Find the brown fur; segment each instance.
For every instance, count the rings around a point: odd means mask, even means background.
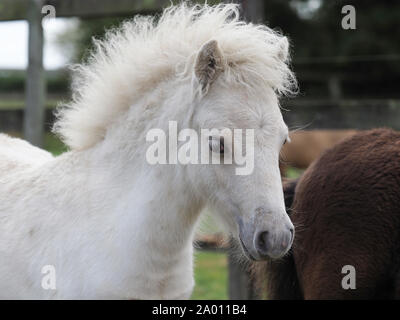
[[[305,169],[316,159],[320,156],[322,152],[328,149],[347,138],[357,133],[357,130],[315,130],[305,131],[301,130],[290,133],[291,142],[284,145],[281,151],[281,162],[280,166],[282,175],[285,175],[286,167],[290,166],[301,169]]]
[[[269,297],[277,299],[293,299],[302,297],[306,299],[374,299],[399,298],[400,218],[400,133],[387,129],[378,129],[357,134],[324,153],[317,161],[313,163],[299,180],[296,187],[291,218],[297,228],[295,242],[292,248],[292,254],[282,261],[274,262],[258,268],[258,276],[264,277],[265,272],[273,285],[269,285]],[[344,290],[340,284],[344,276],[341,272],[343,265],[353,265],[356,270],[356,290]],[[293,284],[290,288],[287,284],[288,280]],[[293,186],[285,191],[292,192]]]

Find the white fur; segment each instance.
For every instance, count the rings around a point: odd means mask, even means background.
[[[277,93],[290,91],[295,79],[285,63],[287,52],[282,53],[282,37],[266,27],[239,22],[237,7],[232,5],[186,7],[181,5],[166,10],[157,24],[150,17],[140,17],[125,23],[121,29],[110,32],[105,41],[97,44],[97,50],[87,64],[76,67],[73,102],[60,111],[56,129],[72,150],[56,158],[22,141],[0,134],[0,298],[54,298],[58,299],[105,298],[163,299],[189,298],[194,284],[192,273],[192,245],[193,231],[200,211],[205,204],[216,206],[225,222],[236,235],[239,231],[235,217],[255,227],[270,223],[278,230],[289,223],[284,208],[277,154],[288,133],[278,106]],[[149,165],[145,160],[145,133],[152,128],[168,129],[168,120],[177,120],[179,128],[254,128],[256,132],[256,157],[254,174],[247,176],[234,176],[234,165]],[[196,98],[196,80],[193,73],[195,57],[202,45],[212,39],[217,40],[224,58],[224,70],[205,96]],[[52,265],[56,268],[57,290],[43,290],[41,268],[46,265]],[[271,215],[261,221],[254,218],[254,209],[262,205]]]

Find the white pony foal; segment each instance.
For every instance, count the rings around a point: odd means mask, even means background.
[[[189,297],[193,289],[192,254],[193,229],[203,205],[214,206],[232,233],[239,238],[246,255],[253,260],[282,256],[288,251],[293,240],[293,227],[285,211],[278,164],[279,152],[288,132],[279,109],[278,95],[290,91],[296,83],[288,65],[288,41],[269,28],[240,22],[236,5],[202,6],[189,7],[183,4],[166,10],[156,23],[151,17],[138,17],[109,33],[103,42],[96,42],[97,48],[87,63],[75,68],[73,101],[59,111],[55,130],[71,149],[57,158],[20,140],[0,135],[0,298],[86,299],[91,298],[173,299]],[[199,132],[203,128],[253,129],[255,133],[253,174],[245,176],[235,175],[236,164],[206,165],[150,165],[144,156],[149,145],[145,138],[150,129],[159,128],[167,132],[169,120],[176,120],[179,128],[190,128]],[[52,286],[46,286],[49,274],[42,274],[44,266],[51,266]],[[234,150],[211,149],[219,158]]]

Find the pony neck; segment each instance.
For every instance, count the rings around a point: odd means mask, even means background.
[[[107,201],[108,214],[113,217],[107,220],[114,225],[115,235],[127,270],[131,270],[129,277],[135,278],[135,292],[141,292],[141,298],[152,298],[156,297],[175,298],[187,295],[193,285],[192,266],[192,257],[193,251],[192,242],[196,222],[205,201],[196,195],[187,177],[187,167],[179,164],[173,165],[150,165],[145,158],[146,151],[145,134],[149,128],[164,127],[149,119],[146,123],[140,122],[140,113],[128,116],[110,130],[103,141],[87,152],[93,164],[93,171],[106,175],[107,193],[101,201]],[[161,279],[163,289],[154,296],[154,288],[160,285],[153,279]],[[171,115],[166,119],[173,119]]]
[[[176,230],[179,235],[179,242],[189,241],[199,213],[204,206],[205,200],[197,195],[186,174],[187,167],[180,164],[164,164],[150,165],[145,158],[146,146],[133,139],[132,143],[134,147],[128,147],[131,142],[123,141],[122,136],[131,136],[123,133],[124,128],[130,130],[133,126],[126,126],[108,136],[103,145],[96,149],[93,154],[99,172],[106,171],[110,182],[116,190],[120,189],[122,201],[127,207],[121,211],[129,210],[121,214],[128,216],[132,214],[136,217],[144,215],[140,220],[141,223],[146,223],[153,226],[158,222],[168,230]],[[177,234],[173,234],[172,239],[177,239]],[[136,220],[131,222],[136,224]]]

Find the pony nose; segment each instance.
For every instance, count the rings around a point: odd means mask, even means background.
[[[267,252],[269,247],[269,233],[268,231],[264,231],[259,233],[258,233],[255,240],[255,245],[257,252],[260,256],[267,256]]]
[[[258,254],[262,259],[266,259],[268,257],[274,258],[278,258],[282,256],[289,250],[293,240],[294,236],[294,228],[288,228],[280,233],[275,235],[271,232],[267,230],[260,232],[256,234],[255,243],[255,248]]]

